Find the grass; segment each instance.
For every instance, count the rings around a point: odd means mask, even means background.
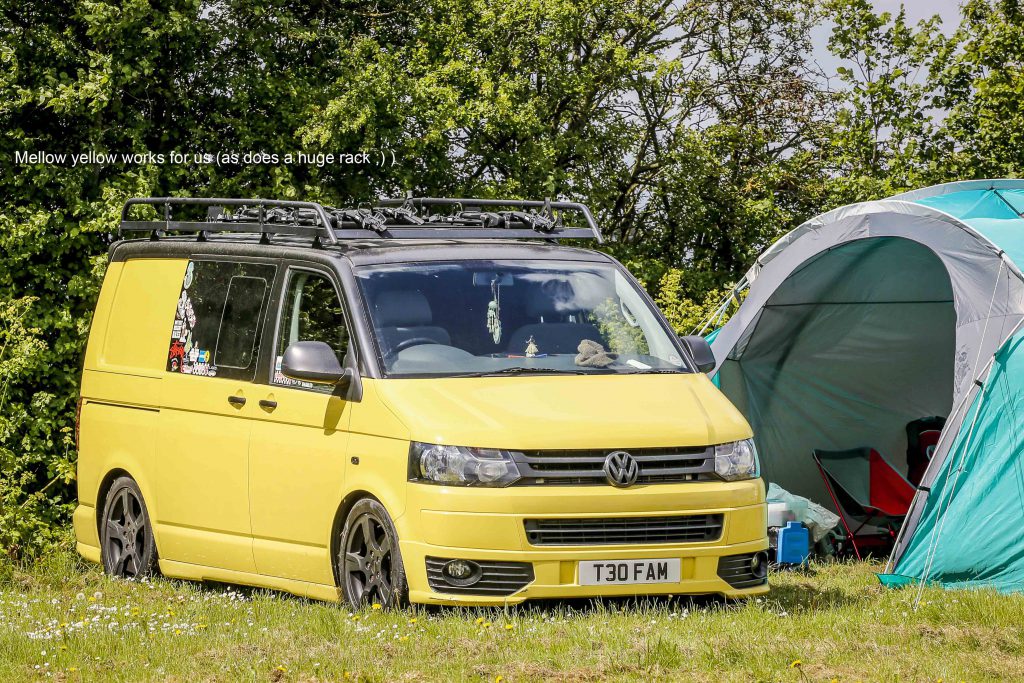
[[[693,604],[684,600],[550,604],[503,610],[413,610],[393,614],[371,609],[355,613],[335,605],[311,602],[276,593],[158,579],[145,582],[114,581],[69,553],[57,553],[26,568],[0,567],[0,680],[46,679],[71,681],[206,680],[305,681],[345,680],[388,681],[679,680],[794,681],[966,681],[1024,679],[1024,596],[1005,596],[993,592],[926,590],[916,610],[916,590],[886,590],[878,585],[872,564],[820,564],[805,572],[774,573],[770,597],[740,604]]]

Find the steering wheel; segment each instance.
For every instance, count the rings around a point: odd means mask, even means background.
[[[413,346],[432,344],[441,344],[437,340],[426,337],[414,337],[402,341],[393,346],[388,352],[388,356],[395,356],[400,352]]]

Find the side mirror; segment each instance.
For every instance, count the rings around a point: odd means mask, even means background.
[[[343,368],[331,347],[327,343],[316,341],[301,341],[290,344],[284,353],[281,370],[282,374],[292,379],[332,385],[347,384],[351,381],[354,371],[350,368]]]
[[[697,335],[690,336],[682,336],[681,340],[688,353],[694,361],[699,371],[703,373],[710,373],[715,369],[716,363],[714,355],[710,345],[704,337]]]

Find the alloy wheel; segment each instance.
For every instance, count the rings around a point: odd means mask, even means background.
[[[373,512],[365,512],[355,519],[344,549],[344,579],[348,588],[347,593],[358,604],[377,603],[390,606],[395,598],[395,589],[393,576],[393,563],[394,543],[385,524]]]
[[[105,523],[105,537],[104,558],[107,571],[113,575],[128,578],[133,578],[146,574],[149,564],[145,557],[147,550],[149,529],[146,511],[140,498],[127,486],[118,491],[108,505]]]

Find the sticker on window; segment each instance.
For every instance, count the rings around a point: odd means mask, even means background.
[[[273,383],[286,386],[298,387],[308,389],[315,388],[315,385],[311,382],[293,379],[284,375],[282,371],[283,356],[276,356],[274,376]]]
[[[206,376],[216,376],[218,369],[209,362],[210,354],[209,349],[201,349],[193,344],[193,336],[198,320],[193,303],[187,291],[194,280],[194,263],[190,262],[187,268],[182,290],[177,305],[176,314],[173,325],[168,357],[167,371],[176,373]]]

